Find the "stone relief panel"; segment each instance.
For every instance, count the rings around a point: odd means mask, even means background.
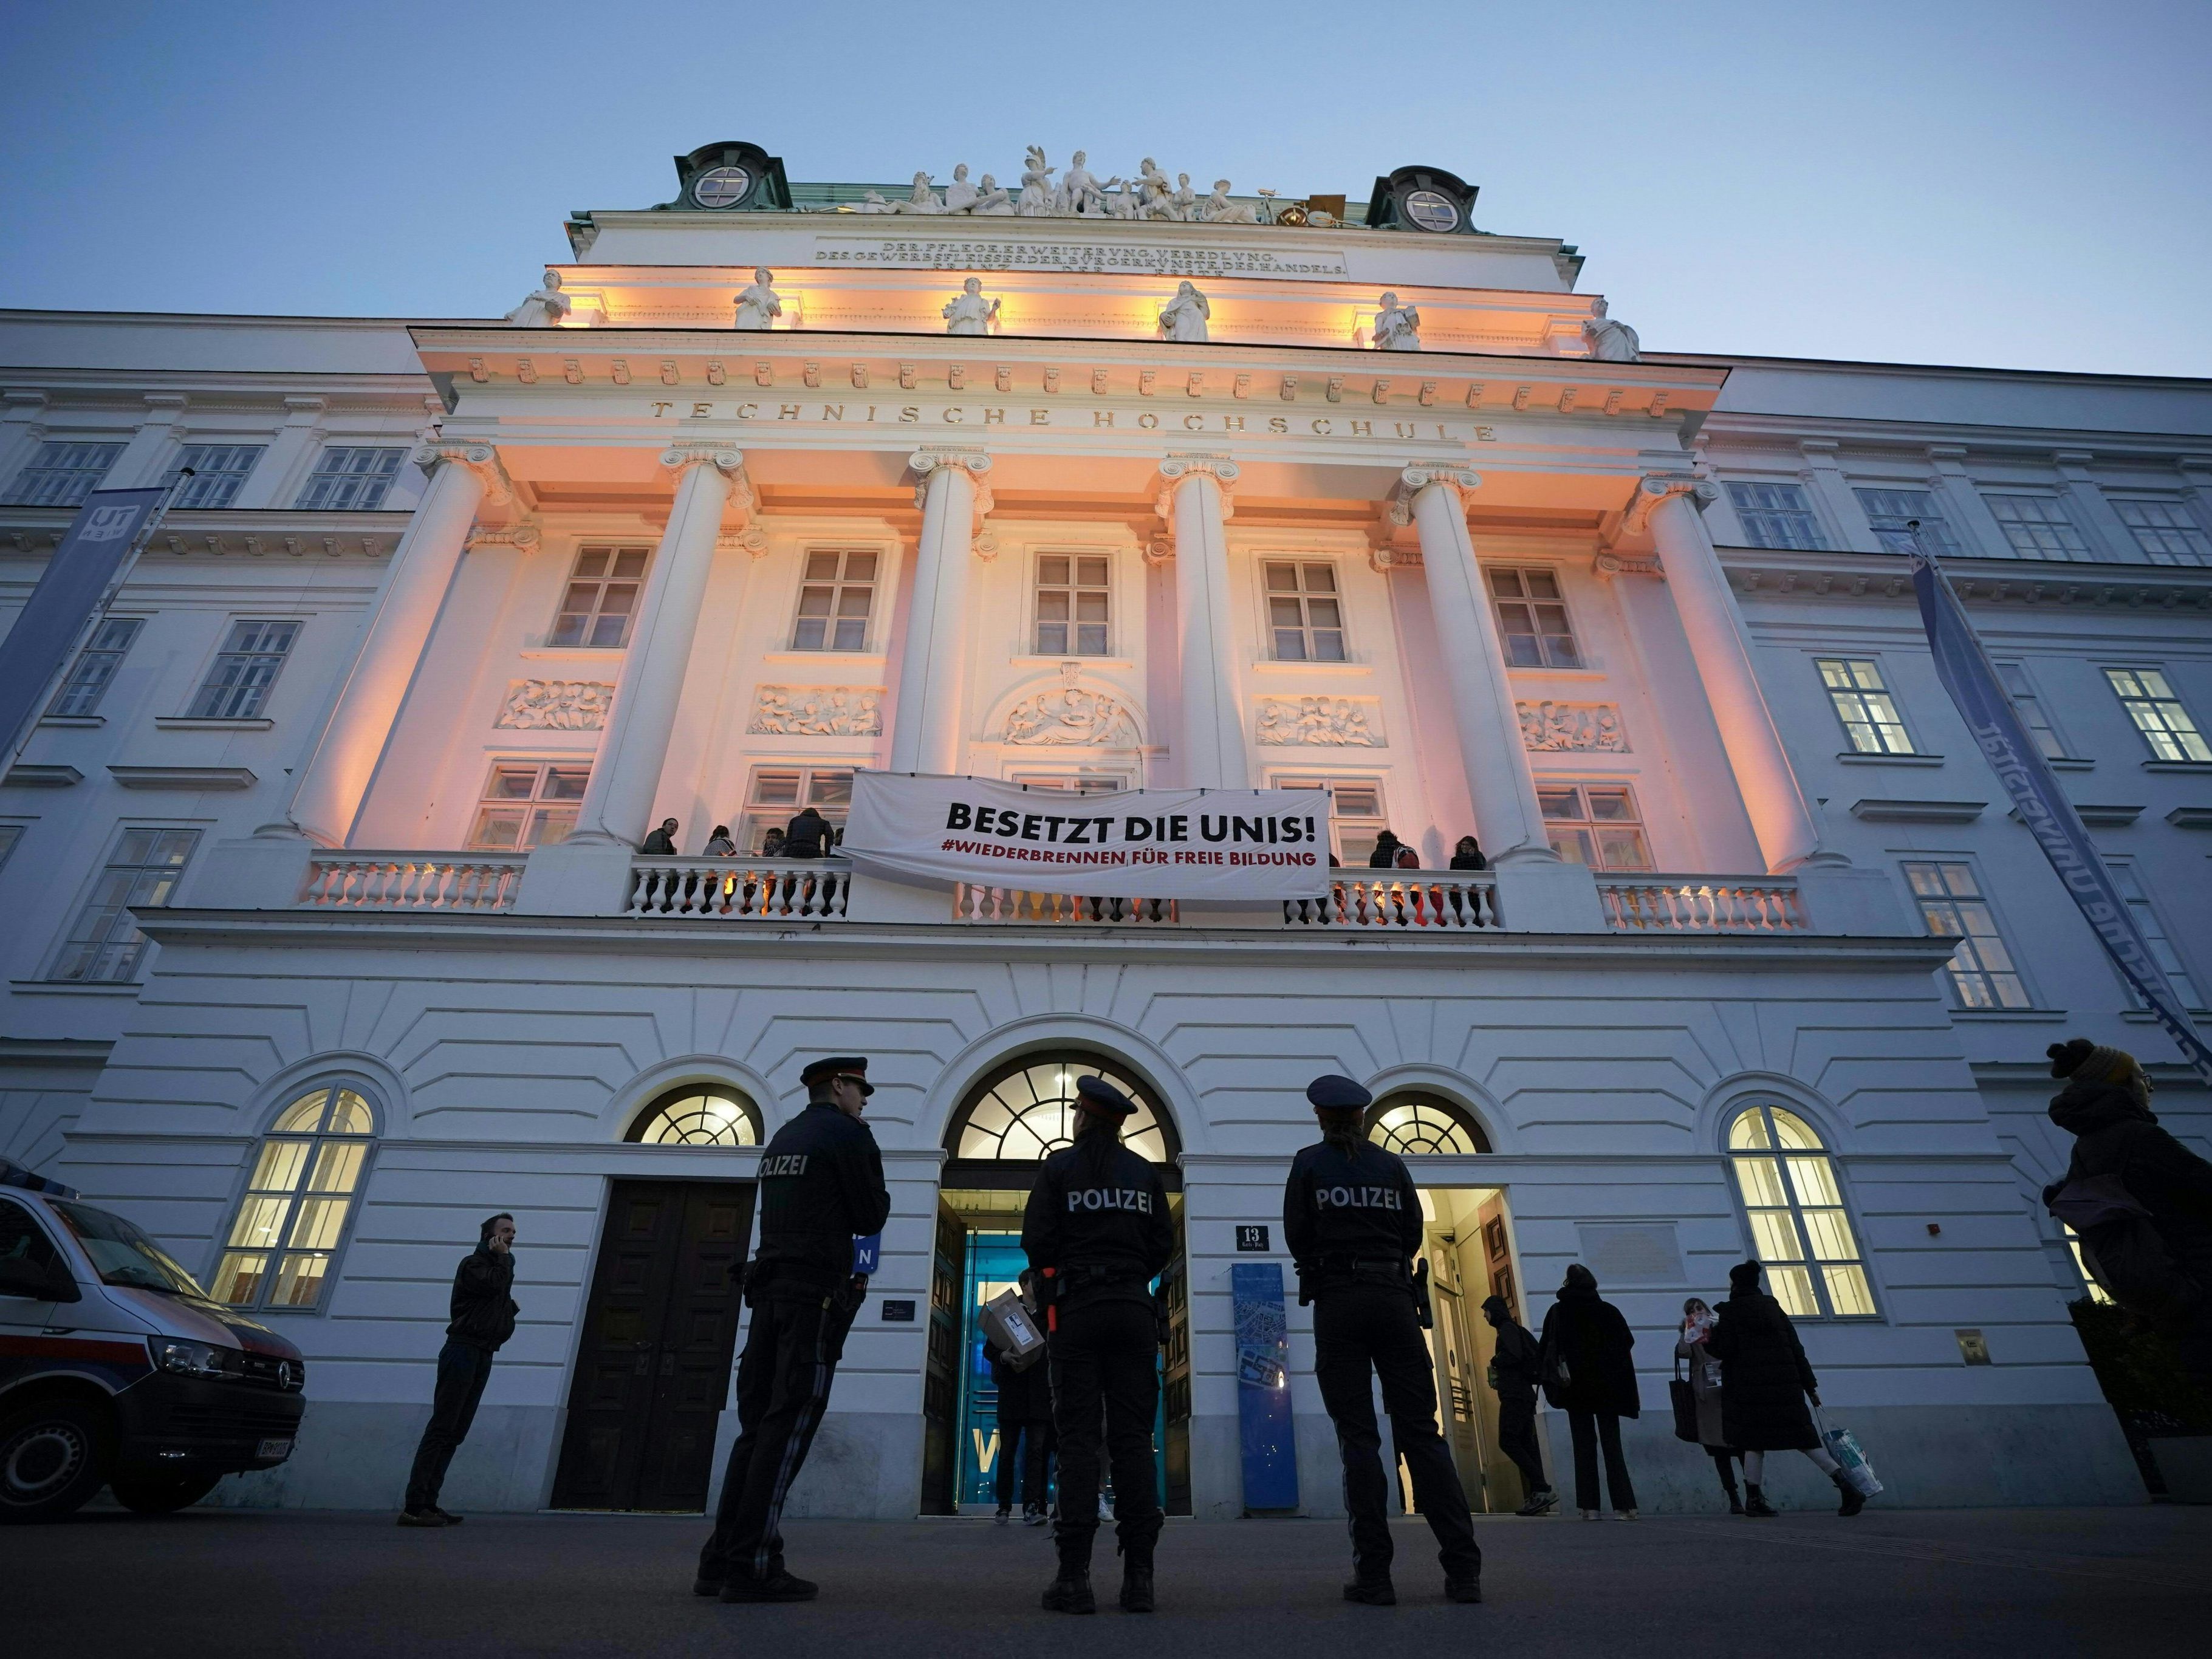
[[[1607,703],[1575,703],[1545,701],[1535,702],[1516,702],[1516,707],[1526,749],[1531,751],[1594,751],[1627,752],[1630,747],[1617,706]]]
[[[512,682],[495,725],[496,728],[531,730],[598,730],[605,727],[615,690],[613,684],[598,682],[526,679]]]
[[[1297,697],[1264,697],[1257,700],[1257,744],[1270,746],[1387,747],[1381,726],[1379,704],[1351,698],[1314,696]]]
[[[1070,684],[1034,695],[1017,704],[1007,715],[1003,740],[1008,744],[1116,748],[1135,748],[1140,742],[1137,723],[1128,709],[1114,696]]]
[[[799,687],[763,685],[757,689],[756,705],[747,732],[756,734],[872,737],[881,735],[883,688],[847,687]]]

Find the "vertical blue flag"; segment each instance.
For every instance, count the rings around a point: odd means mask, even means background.
[[[1979,749],[2075,903],[2120,972],[2199,1073],[2212,1083],[2212,1054],[2194,1028],[2078,814],[2017,712],[1942,571],[1916,544],[1909,565],[1936,672]]]

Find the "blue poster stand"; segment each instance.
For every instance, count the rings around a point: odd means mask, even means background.
[[[1296,1511],[1299,1503],[1287,1359],[1286,1320],[1281,1265],[1272,1262],[1233,1264],[1231,1271],[1237,1358],[1237,1392],[1244,1507],[1247,1513]]]

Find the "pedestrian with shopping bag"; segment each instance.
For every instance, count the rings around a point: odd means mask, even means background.
[[[1722,1424],[1724,1443],[1741,1451],[1745,1477],[1745,1515],[1763,1519],[1778,1514],[1763,1492],[1764,1460],[1767,1451],[1800,1450],[1828,1476],[1841,1493],[1840,1516],[1855,1516],[1865,1506],[1866,1496],[1845,1479],[1837,1457],[1824,1445],[1808,1407],[1819,1405],[1818,1384],[1793,1326],[1778,1302],[1760,1290],[1761,1264],[1749,1260],[1729,1270],[1731,1291],[1704,1346],[1722,1364]]]

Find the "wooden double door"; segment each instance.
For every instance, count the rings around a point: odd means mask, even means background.
[[[735,1273],[745,1257],[755,1198],[752,1182],[617,1181],[609,1205],[569,1395],[567,1424],[553,1497],[554,1507],[621,1510],[702,1511],[708,1488],[718,1419],[727,1395],[742,1298]]]

